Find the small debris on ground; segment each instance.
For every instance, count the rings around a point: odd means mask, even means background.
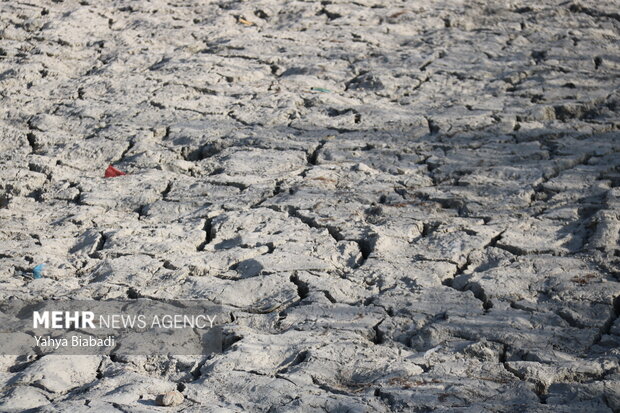
[[[126,173],[119,170],[115,168],[111,165],[110,164],[106,170],[105,171],[105,175],[103,175],[107,178],[116,177],[124,175],[126,175]]]
[[[242,17],[239,17],[238,20],[238,22],[247,26],[253,26],[256,24]]]
[[[328,89],[324,88],[317,87],[313,87],[312,86],[311,91],[318,92],[327,93],[331,93],[332,91]]]
[[[39,264],[33,268],[33,275],[34,279],[39,279],[43,277],[44,273],[43,273],[45,265],[46,264]]]

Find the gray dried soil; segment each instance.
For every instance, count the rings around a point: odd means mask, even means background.
[[[146,1],[1,1],[0,7],[0,298],[212,298],[231,313],[224,353],[209,357],[0,357],[1,411],[143,412],[160,411],[209,412],[482,412],[620,412],[620,230],[619,6],[617,1],[378,1]],[[155,407],[156,395],[179,389],[186,399],[176,407]],[[44,261],[49,266],[46,278],[31,280],[31,267]],[[103,172],[110,163],[129,175],[104,180]]]

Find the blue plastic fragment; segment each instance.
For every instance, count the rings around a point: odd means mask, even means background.
[[[39,264],[33,268],[33,273],[34,279],[38,279],[42,278],[43,274],[43,270],[45,266],[45,264]]]

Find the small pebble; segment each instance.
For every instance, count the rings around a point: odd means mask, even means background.
[[[161,394],[156,397],[156,404],[162,406],[175,406],[181,404],[184,400],[183,394],[176,390]]]

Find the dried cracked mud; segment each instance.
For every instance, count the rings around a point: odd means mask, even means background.
[[[619,36],[618,1],[542,1],[537,3],[492,1],[212,1],[5,1],[0,2],[0,299],[212,298],[228,313],[223,353],[209,356],[86,356],[0,357],[1,411],[144,412],[391,412],[620,412],[620,199]],[[177,389],[185,396],[178,406],[156,407],[156,396]],[[102,174],[110,163],[128,175],[105,179]],[[34,280],[31,268],[46,262],[47,276]]]

